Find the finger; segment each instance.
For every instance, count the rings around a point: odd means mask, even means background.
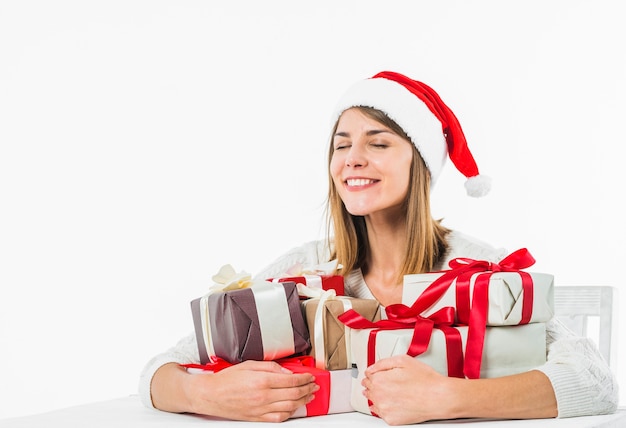
[[[271,389],[272,399],[273,402],[277,402],[286,401],[303,403],[309,402],[320,387],[317,383],[312,382],[304,385],[294,387],[276,388]]]
[[[313,401],[315,397],[311,392],[301,397],[293,400],[291,399],[275,401],[266,406],[266,412],[261,415],[260,420],[268,422],[279,422],[287,419],[293,415],[297,409]]]
[[[382,371],[391,370],[397,368],[405,367],[404,357],[407,355],[398,355],[390,357],[381,359],[377,361],[373,364],[368,367],[364,372],[365,376],[370,376],[375,373]]]
[[[274,361],[265,361],[247,360],[243,362],[230,367],[230,368],[244,370],[246,369],[251,370],[264,371],[274,373],[292,373],[291,371],[281,366]]]
[[[281,422],[286,420],[293,416],[294,413],[300,408],[306,405],[314,399],[314,396],[310,396],[302,400],[294,401],[286,401],[276,402],[269,406],[271,410],[261,415],[260,421],[271,422]]]
[[[290,374],[282,373],[270,375],[272,376],[268,378],[268,387],[277,389],[284,388],[290,388],[311,387],[311,388],[315,386],[315,378],[312,374],[308,373],[292,373]]]
[[[271,373],[275,374],[268,379],[268,387],[273,388],[285,388],[296,387],[315,382],[315,377],[309,373],[295,373],[281,366],[277,363],[273,361],[259,361],[249,360],[228,368],[230,369],[237,368],[241,370],[245,369]]]

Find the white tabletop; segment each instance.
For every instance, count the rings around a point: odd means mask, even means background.
[[[62,409],[36,415],[0,420],[0,427],[5,428],[38,427],[71,427],[90,428],[128,426],[135,428],[148,427],[162,427],[207,426],[232,428],[249,427],[259,428],[268,424],[249,422],[228,421],[220,419],[187,414],[173,414],[145,408],[136,395],[122,398]],[[420,425],[431,427],[457,427],[462,424],[467,428],[531,427],[586,428],[590,427],[619,428],[626,426],[626,409],[620,409],[616,414],[601,416],[555,419],[499,421],[491,420],[461,420],[434,422],[428,422]],[[291,419],[275,426],[282,427],[345,427],[351,425],[355,427],[388,427],[382,419],[356,412],[323,416]]]

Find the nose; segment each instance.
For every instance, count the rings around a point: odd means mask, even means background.
[[[367,163],[366,155],[360,145],[353,144],[350,148],[348,153],[346,157],[345,164],[347,167],[351,167],[356,168],[365,166]]]

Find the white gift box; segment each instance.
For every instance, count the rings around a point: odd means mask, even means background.
[[[522,319],[522,312],[524,291],[520,274],[515,272],[493,272],[490,277],[488,289],[488,302],[487,325],[494,326],[509,326],[519,324]],[[554,279],[553,275],[542,273],[529,273],[533,283],[532,314],[530,319],[531,323],[547,322],[553,317],[554,311],[553,289]],[[436,273],[412,274],[404,276],[402,303],[410,307],[418,298],[432,283],[446,272],[434,272]],[[458,308],[456,298],[456,279],[446,291],[432,306],[420,314],[428,316],[445,306],[450,306]],[[470,282],[469,295],[472,297],[477,276],[482,273],[472,275]]]
[[[485,336],[480,373],[480,378],[493,378],[525,372],[542,365],[546,360],[546,334],[545,323],[534,323],[524,325],[504,327],[487,327]],[[363,395],[363,388],[361,382],[364,377],[364,371],[368,365],[368,345],[371,329],[351,329],[351,340],[352,352],[356,365],[352,374],[351,406],[361,413],[371,414],[367,400]],[[413,329],[400,329],[396,330],[380,330],[376,335],[374,362],[384,358],[407,353],[413,334]],[[443,331],[434,328],[427,350],[415,358],[431,367],[440,374],[448,376],[446,343]],[[466,346],[468,326],[455,327],[460,332],[464,351]]]
[[[354,410],[351,404],[352,370],[350,369],[344,369],[342,370],[333,370],[329,371],[330,375],[330,392],[328,414],[353,412]],[[300,406],[290,418],[295,418],[306,417],[306,406]]]

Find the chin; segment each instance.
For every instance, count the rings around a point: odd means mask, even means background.
[[[348,212],[350,214],[354,216],[365,216],[371,213],[370,209],[358,208],[351,207],[353,208],[346,207],[346,209]]]

